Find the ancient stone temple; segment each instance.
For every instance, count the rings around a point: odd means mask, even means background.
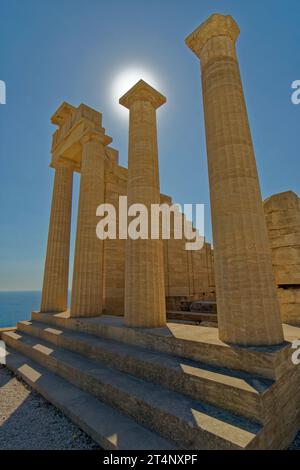
[[[187,46],[200,58],[204,104],[214,246],[214,251],[207,242],[199,251],[186,251],[185,239],[177,240],[172,232],[171,239],[100,239],[96,237],[97,208],[102,202],[119,205],[119,196],[127,196],[131,203],[151,204],[161,202],[171,205],[172,199],[160,193],[156,117],[166,98],[141,80],[121,98],[120,103],[129,109],[129,147],[128,170],[119,165],[118,153],[102,125],[102,114],[85,105],[73,106],[64,102],[51,119],[58,128],[53,136],[51,166],[55,172],[42,297],[41,311],[32,312],[31,320],[18,323],[16,330],[1,333],[8,349],[7,366],[67,415],[104,448],[125,450],[138,449],[285,449],[300,428],[300,379],[299,356],[294,341],[300,339],[300,327],[281,322],[277,290],[291,296],[299,290],[299,199],[291,192],[271,198],[263,206],[235,45],[240,30],[232,17],[217,14],[210,17],[186,39]],[[214,277],[216,281],[219,328],[167,320],[165,303],[185,299],[207,299],[214,295]],[[67,311],[70,229],[72,198],[72,176],[74,171],[80,173],[80,184],[71,305]],[[296,318],[295,311],[281,302],[282,320]]]
[[[101,114],[85,105],[76,108],[64,102],[52,118],[52,123],[59,126],[53,137],[51,166],[55,169],[55,173],[44,280],[41,311],[46,312],[61,312],[67,310],[71,210],[72,202],[72,179],[74,170],[81,175],[72,291],[71,316],[96,316],[106,313],[118,315],[124,315],[126,240],[118,238],[101,241],[95,235],[95,228],[99,219],[96,215],[96,208],[103,202],[112,204],[118,207],[120,196],[128,195],[128,170],[118,164],[118,151],[109,145],[112,139],[106,136],[101,124],[102,118]],[[175,240],[172,236],[169,240],[164,240],[162,246],[164,254],[162,268],[167,303],[173,305],[178,303],[177,299],[213,299],[215,294],[211,244],[206,243],[201,251],[185,251],[185,240]],[[172,206],[172,199],[165,195],[159,194],[159,201]]]

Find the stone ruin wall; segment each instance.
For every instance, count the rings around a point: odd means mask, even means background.
[[[264,201],[264,208],[272,254],[272,258],[280,305],[282,321],[293,324],[300,324],[300,198],[291,191],[275,194]],[[213,260],[213,248],[206,242],[202,250],[194,251],[186,251],[184,245],[186,240],[176,240],[171,236],[171,240],[164,240],[164,265],[167,308],[171,310],[180,309],[186,303],[196,300],[215,300],[215,286]],[[106,240],[104,244],[104,271],[105,313],[118,314],[124,311],[125,261],[126,240]],[[126,195],[127,187],[127,168],[121,167],[118,163],[118,151],[108,147],[105,168],[105,202],[118,205],[119,196]],[[161,194],[161,203],[172,204],[172,199],[168,196]]]
[[[264,208],[272,253],[272,260],[278,292],[282,321],[291,324],[300,324],[300,199],[293,191],[282,192],[284,193],[275,194],[264,201]]]
[[[185,250],[185,240],[173,240],[171,232],[171,240],[163,240],[164,250],[165,289],[168,309],[179,309],[182,303],[197,300],[215,300],[215,295],[213,260],[213,251],[210,244],[206,242],[202,250],[192,251]],[[119,315],[124,311],[125,261],[126,240],[105,240],[104,245],[104,313]],[[118,165],[118,151],[108,147],[106,153],[107,158],[105,165],[105,202],[118,206],[119,196],[126,196],[127,186],[127,169]],[[161,203],[172,204],[172,198],[161,194]]]

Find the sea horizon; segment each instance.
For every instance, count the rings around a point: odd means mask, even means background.
[[[30,320],[32,311],[40,309],[41,294],[42,290],[0,290],[0,328],[11,327],[16,326],[17,322],[23,320]],[[70,290],[69,289],[69,301],[70,299]]]
[[[0,293],[4,293],[8,292],[6,293],[21,292],[41,292],[41,290],[35,289],[18,289],[14,290],[0,290]]]
[[[41,290],[22,290],[14,291],[10,291],[0,291],[0,328],[11,327],[16,326],[17,322],[23,320],[29,320],[31,316],[32,311],[40,308]]]

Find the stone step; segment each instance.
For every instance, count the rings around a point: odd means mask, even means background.
[[[76,332],[61,328],[54,329],[51,325],[34,321],[24,321],[18,323],[18,330],[29,335],[40,338],[58,346],[81,354],[109,366],[143,379],[157,383],[173,390],[189,396],[197,400],[201,400],[258,422],[263,422],[263,413],[262,400],[272,385],[272,381],[256,377],[248,374],[208,365],[182,358],[139,348],[103,338],[80,332]]]
[[[234,449],[259,448],[264,437],[262,430],[262,426],[223,410],[192,399],[158,385],[143,380],[113,369],[45,341],[17,331],[2,334],[2,339],[11,347],[69,381],[74,385],[92,394],[148,428],[174,443],[178,447],[188,449]]]
[[[85,332],[99,337],[113,340],[137,347],[144,348],[216,366],[245,372],[273,380],[278,379],[283,371],[279,364],[284,363],[289,353],[289,346],[285,342],[283,345],[266,347],[242,347],[225,344],[218,337],[218,329],[200,326],[174,323],[168,323],[166,327],[153,329],[141,328],[129,328],[125,326],[122,317],[103,315],[99,317],[71,318],[68,312],[53,314],[37,312],[32,312],[32,320],[53,325],[53,326],[79,332]]]
[[[167,310],[167,318],[168,320],[172,320],[187,321],[197,323],[207,322],[211,322],[217,324],[217,315],[214,313],[206,313],[194,311],[173,311],[169,310],[168,312]]]
[[[89,435],[105,450],[155,450],[159,449],[164,450],[175,449],[174,445],[157,434],[140,425],[115,409],[105,404],[90,394],[77,387],[23,355],[17,353],[13,350],[8,348],[7,354],[6,366],[25,381],[29,385],[68,417],[84,431]]]

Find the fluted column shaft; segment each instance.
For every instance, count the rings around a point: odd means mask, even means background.
[[[235,49],[235,41],[240,30],[232,18],[214,15],[206,22],[187,39],[187,43],[201,59],[202,83],[204,106],[213,234],[214,244],[216,285],[218,308],[219,336],[226,342],[245,345],[273,345],[284,341],[272,266],[271,256],[254,153],[237,57]]]
[[[70,233],[71,219],[72,197],[73,175],[72,169],[65,167],[57,167],[55,171],[52,202],[48,238],[41,303],[41,312],[61,312],[67,310],[68,294],[69,257],[70,247]]]
[[[104,172],[105,144],[103,138],[98,135],[93,135],[83,138],[82,162],[76,236],[73,276],[71,304],[71,317],[92,316],[96,316],[101,315],[103,306],[103,241],[97,238],[96,233],[96,226],[98,221],[96,215],[96,210],[99,204],[104,203]]]
[[[163,244],[161,239],[139,239],[133,240],[128,237],[126,251],[125,292],[125,321],[128,326],[137,327],[159,327],[166,325],[164,277]],[[148,214],[151,214],[151,204],[160,204],[160,198],[156,119],[156,106],[144,96],[138,94],[142,91],[142,87],[133,92],[133,101],[127,106],[130,110],[129,139],[128,174],[128,207],[135,203],[144,204],[148,210]],[[154,94],[158,92],[153,90]]]

